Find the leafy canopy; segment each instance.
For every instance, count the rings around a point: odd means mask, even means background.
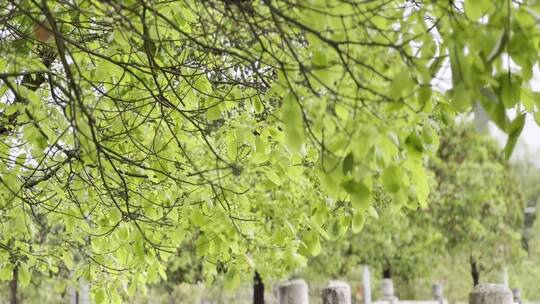
[[[511,152],[528,113],[540,120],[537,94],[529,85],[538,56],[538,27],[536,21],[540,6],[536,1],[465,1],[464,6],[450,1],[346,1],[342,0],[278,1],[209,0],[201,1],[66,1],[9,0],[1,5],[0,112],[0,279],[9,280],[17,267],[22,285],[30,283],[33,273],[74,278],[83,277],[93,285],[96,302],[119,302],[124,293],[132,294],[138,286],[165,278],[165,262],[176,255],[179,244],[188,244],[203,259],[208,280],[218,273],[225,273],[230,287],[238,283],[247,269],[256,269],[266,275],[277,275],[305,263],[307,254],[316,252],[321,238],[343,235],[350,226],[357,232],[364,216],[377,213],[372,205],[375,188],[382,187],[391,197],[393,206],[425,207],[429,191],[423,158],[438,147],[437,125],[479,102],[494,122],[509,135],[506,156]],[[436,82],[447,64],[451,69],[452,89],[443,94]],[[511,107],[518,110],[517,118],[510,120],[504,112]]]

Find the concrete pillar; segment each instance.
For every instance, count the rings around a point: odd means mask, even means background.
[[[385,278],[387,279],[383,279],[381,283],[381,289],[383,297],[384,298],[389,298],[394,296],[394,291],[393,282],[391,279]]]
[[[434,283],[436,284],[433,284],[432,289],[433,298],[442,304],[447,303],[446,299],[444,297],[442,284],[438,283]]]
[[[519,288],[516,288],[512,289],[513,298],[513,302],[516,304],[521,304],[522,300],[521,299],[521,290]]]
[[[364,266],[363,271],[363,280],[364,300],[364,304],[371,304],[372,300],[371,295],[371,282],[370,271],[368,266]]]
[[[307,283],[301,279],[294,279],[286,282],[279,286],[278,291],[278,304],[309,304],[308,287]]]
[[[394,288],[392,279],[386,278],[382,280],[381,284],[382,298],[379,300],[392,303],[396,303],[400,301],[399,300],[394,294]]]
[[[322,294],[323,304],[351,304],[351,293],[350,286],[346,282],[333,280],[328,283],[328,284],[323,290]]]
[[[469,294],[469,304],[513,304],[513,296],[511,291],[502,284],[482,283],[474,287],[473,291]]]

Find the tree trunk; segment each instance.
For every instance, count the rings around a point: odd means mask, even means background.
[[[383,279],[391,279],[392,275],[391,274],[391,267],[390,265],[386,265],[383,269]]]
[[[479,284],[480,272],[477,262],[471,257],[470,263],[471,267],[471,273],[473,281],[473,287]]]
[[[258,272],[256,271],[254,276],[253,289],[253,304],[264,304],[264,284]]]
[[[10,304],[17,304],[18,302],[17,294],[18,280],[18,266],[14,266],[13,270],[12,271],[12,279],[9,284],[10,291],[11,295]]]

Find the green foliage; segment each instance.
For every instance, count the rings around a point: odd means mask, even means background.
[[[501,268],[505,263],[518,265],[524,253],[521,243],[523,221],[523,210],[525,203],[521,186],[514,171],[509,164],[503,162],[496,142],[471,130],[471,127],[461,127],[447,130],[443,138],[437,157],[431,163],[438,185],[431,198],[433,203],[428,208],[437,216],[433,224],[445,235],[446,243],[444,247],[454,255],[463,255],[464,261],[470,260],[477,261],[482,271],[488,271]]]
[[[523,223],[523,213],[524,199],[521,186],[512,167],[503,161],[498,144],[487,135],[476,133],[470,125],[454,125],[443,129],[439,151],[429,159],[429,179],[432,189],[427,207],[415,209],[396,208],[389,186],[378,192],[373,202],[379,214],[379,220],[370,219],[361,234],[350,233],[345,237],[324,244],[325,248],[320,256],[312,259],[309,268],[305,270],[307,277],[339,277],[347,275],[359,264],[370,265],[376,277],[389,270],[399,283],[406,285],[430,277],[436,280],[441,280],[434,271],[453,271],[442,266],[446,264],[470,266],[472,260],[479,265],[481,276],[498,271],[505,265],[519,267],[524,255],[521,242]]]
[[[204,279],[211,281],[218,273],[226,276],[227,286],[234,287],[242,275],[255,269],[267,276],[277,276],[305,264],[307,256],[319,254],[318,243],[322,238],[340,238],[350,229],[361,230],[365,216],[378,216],[371,202],[381,186],[391,195],[393,209],[425,207],[429,191],[424,159],[438,148],[437,127],[458,112],[466,112],[479,100],[493,121],[511,136],[505,154],[510,154],[528,113],[538,116],[538,99],[520,100],[531,92],[529,85],[538,54],[538,28],[534,20],[538,4],[530,0],[518,5],[505,1],[467,1],[464,12],[450,2],[374,1],[362,2],[314,0],[308,4],[286,1],[73,1],[10,1],[0,8],[7,25],[0,46],[3,57],[0,61],[0,255],[1,279],[9,280],[9,269],[15,265],[22,267],[20,282],[25,282],[33,275],[55,276],[68,269],[74,278],[82,277],[93,284],[95,300],[119,302],[121,297],[134,294],[139,286],[167,279],[166,263],[177,257],[179,248],[188,245],[202,260]],[[432,84],[442,65],[450,61],[453,86],[447,94]],[[517,108],[520,113],[513,122],[504,114],[507,108]],[[518,73],[504,63],[510,59],[520,68]]]
[[[527,208],[525,214],[523,232],[523,247],[526,249],[528,256],[522,265],[511,272],[511,278],[515,283],[514,285],[522,290],[524,299],[536,299],[540,297],[539,291],[533,287],[532,282],[537,278],[540,273],[539,262],[540,238],[540,221],[538,221],[538,214],[540,199],[540,170],[534,164],[527,162],[520,162],[516,164],[517,171],[517,175],[522,185],[522,191],[525,202]]]

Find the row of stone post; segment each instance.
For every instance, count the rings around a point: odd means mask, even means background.
[[[502,284],[494,284],[486,283],[477,285],[469,295],[469,304],[512,304],[516,302],[516,292],[512,292]],[[279,286],[278,291],[278,304],[309,304],[308,285],[303,279],[293,279]],[[340,281],[330,281],[322,292],[322,298],[323,304],[351,304],[351,291],[349,286],[346,282]],[[383,296],[380,301],[388,302],[393,304],[399,302],[398,298],[394,296],[393,282],[389,279],[384,279],[381,285]],[[442,286],[436,283],[433,287],[433,295],[436,301],[440,303],[446,303],[443,294]]]
[[[278,304],[309,304],[308,285],[303,279],[293,279],[281,285],[278,290]],[[323,304],[351,304],[351,291],[349,286],[346,282],[338,281],[330,281],[327,286],[323,289],[322,296]]]

